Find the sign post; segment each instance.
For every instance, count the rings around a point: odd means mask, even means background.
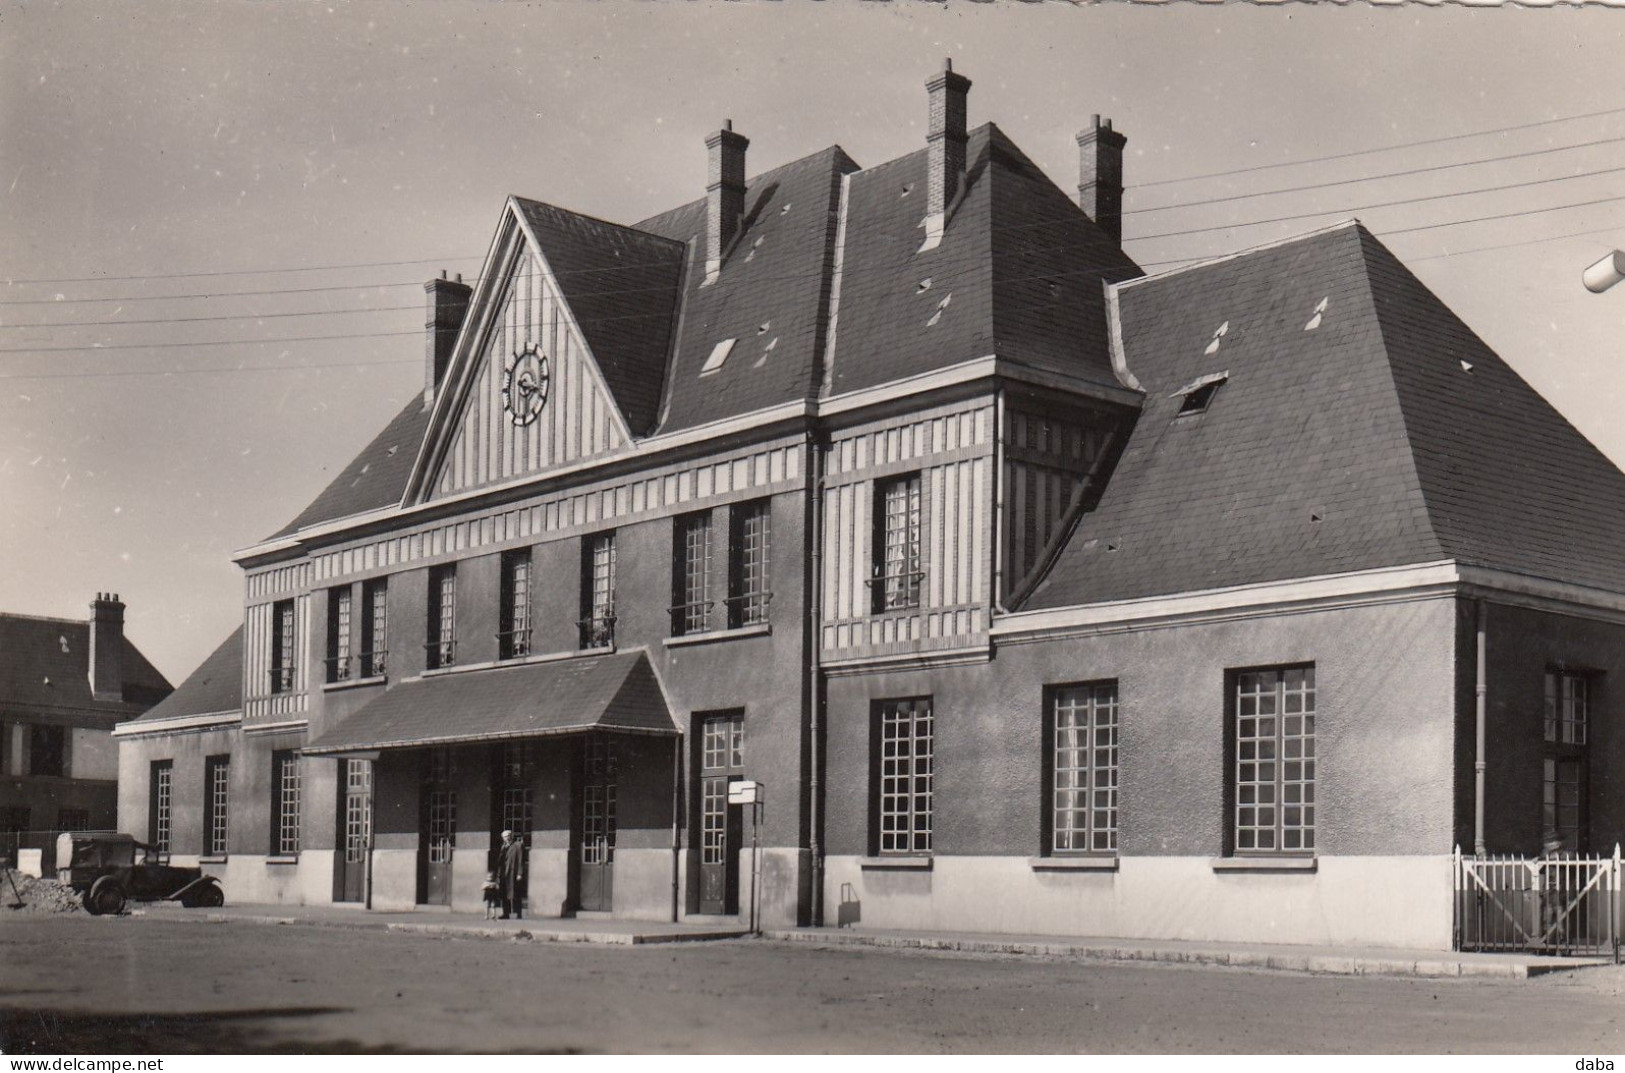
[[[729,784],[728,801],[730,805],[750,805],[752,809],[751,884],[750,897],[749,927],[752,933],[759,933],[759,913],[760,869],[759,842],[762,804],[762,784],[754,781],[738,781]]]

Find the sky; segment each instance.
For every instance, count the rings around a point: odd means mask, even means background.
[[[1450,306],[1616,463],[1625,462],[1625,288],[1595,296],[1580,287],[1581,269],[1625,243],[1625,20],[1606,10],[1437,7],[706,2],[403,3],[0,3],[0,611],[79,618],[99,590],[123,595],[129,635],[172,681],[181,681],[241,619],[242,575],[230,556],[289,522],[422,385],[423,281],[443,270],[476,274],[509,193],[628,224],[704,195],[707,135],[729,117],[748,138],[751,175],[838,143],[862,165],[878,164],[924,145],[927,79],[948,56],[971,81],[970,124],[995,121],[1066,191],[1077,185],[1075,132],[1103,113],[1127,136],[1125,249],[1150,271],[1360,218]]]

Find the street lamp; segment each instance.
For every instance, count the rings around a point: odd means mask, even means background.
[[[1585,270],[1582,275],[1582,280],[1587,289],[1595,293],[1601,293],[1625,279],[1625,251],[1615,250]]]

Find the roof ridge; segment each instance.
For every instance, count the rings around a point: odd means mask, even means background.
[[[1344,228],[1353,227],[1364,229],[1359,217],[1352,217],[1332,224],[1283,238],[1196,260],[1179,267],[1153,273],[1145,273],[1137,277],[1112,284],[1113,288],[1123,289],[1142,283],[1165,279],[1194,270],[1239,259],[1247,256],[1280,248],[1297,242],[1304,241]]]
[[[635,225],[629,225],[538,199],[515,194],[509,194],[514,201],[547,209],[603,226],[630,233],[659,242],[680,247],[686,247],[686,243],[641,228]]]
[[[33,621],[51,622],[83,626],[88,625],[88,619],[71,618],[56,616],[36,615],[17,612],[0,612],[0,620],[11,619]]]

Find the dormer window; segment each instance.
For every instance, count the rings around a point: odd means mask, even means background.
[[[1203,413],[1208,409],[1220,388],[1227,382],[1229,372],[1221,372],[1202,377],[1188,384],[1170,397],[1181,399],[1181,404],[1176,416],[1183,417]]]

